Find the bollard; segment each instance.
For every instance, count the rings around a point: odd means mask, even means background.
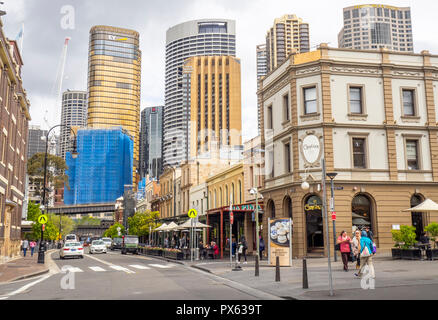
[[[277,255],[276,260],[276,270],[275,281],[278,282],[280,281],[280,271],[279,258]]]
[[[258,277],[259,275],[259,257],[260,256],[256,255],[255,266],[255,276]]]
[[[308,282],[307,269],[307,265],[306,258],[303,258],[303,289],[308,289]]]

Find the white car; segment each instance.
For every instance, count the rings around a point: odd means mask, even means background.
[[[107,248],[111,247],[112,241],[112,239],[108,237],[105,237],[101,239],[105,244]]]
[[[89,252],[90,254],[97,253],[107,253],[107,247],[104,241],[102,240],[93,240],[89,248]]]
[[[61,259],[63,259],[66,257],[76,257],[83,258],[84,251],[83,247],[80,242],[67,241],[64,245],[60,250],[59,254]]]

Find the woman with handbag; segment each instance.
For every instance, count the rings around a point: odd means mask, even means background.
[[[352,241],[352,251],[353,255],[356,260],[356,269],[359,269],[360,267],[360,239],[361,239],[359,230],[356,230],[355,232],[355,236]]]
[[[350,245],[351,239],[347,234],[347,232],[343,231],[342,231],[340,236],[339,236],[337,240],[337,244],[339,244],[340,249],[344,266],[344,271],[348,272],[348,262],[351,250],[350,249]]]
[[[369,239],[366,231],[362,231],[360,242],[360,254],[361,264],[359,272],[354,274],[356,277],[361,278],[364,273],[366,265],[368,267],[368,271],[370,274],[371,278],[375,278],[375,273],[373,264],[372,260],[373,248],[373,243],[370,238]]]

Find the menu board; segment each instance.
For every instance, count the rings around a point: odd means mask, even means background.
[[[269,251],[270,265],[276,265],[276,258],[278,255],[279,259],[280,266],[291,266],[291,252],[292,236],[291,232],[292,228],[292,223],[291,219],[269,219]]]

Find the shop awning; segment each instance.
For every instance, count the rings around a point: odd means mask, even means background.
[[[167,225],[166,223],[163,223],[161,226],[153,230],[156,231],[163,231],[164,228],[168,226]]]
[[[192,228],[192,219],[190,219],[183,223],[184,224],[179,225],[177,229],[180,230],[188,228]],[[197,223],[193,222],[193,227],[196,228],[210,228],[211,226],[201,223],[198,221]]]
[[[407,209],[406,209],[402,211],[409,212],[438,212],[438,204],[433,201],[430,199],[426,199],[425,201],[418,205],[414,207]]]
[[[178,229],[178,225],[176,223],[172,222],[161,230],[165,231],[169,231],[176,230],[177,227]]]

